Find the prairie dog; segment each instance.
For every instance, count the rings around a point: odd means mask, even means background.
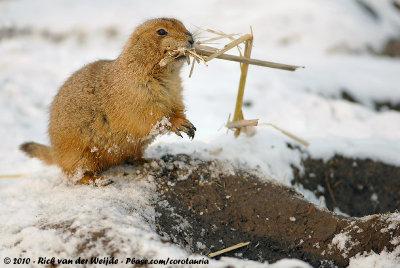
[[[36,157],[48,164],[57,164],[66,175],[74,175],[79,171],[84,173],[81,183],[87,183],[97,178],[101,172],[113,166],[128,162],[140,162],[145,149],[157,135],[168,132],[172,132],[182,137],[180,132],[184,132],[193,139],[196,129],[186,117],[182,96],[182,86],[179,74],[185,59],[184,55],[163,66],[157,64],[165,57],[167,50],[179,47],[191,48],[194,43],[192,35],[179,20],[168,18],[159,18],[147,21],[136,28],[118,58],[114,60],[101,60],[88,64],[71,75],[58,92],[51,105],[48,131],[50,138],[51,146],[30,142],[21,145],[20,149],[32,157]]]

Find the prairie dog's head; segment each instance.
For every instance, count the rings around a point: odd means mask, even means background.
[[[153,63],[158,63],[166,55],[167,51],[175,49],[179,47],[190,48],[192,47],[194,43],[193,36],[179,20],[171,18],[159,18],[146,21],[138,27],[135,30],[128,43],[132,51],[138,54],[138,50],[144,53],[150,64]]]

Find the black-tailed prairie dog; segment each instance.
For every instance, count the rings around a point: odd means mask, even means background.
[[[119,57],[114,60],[100,60],[87,65],[74,73],[59,90],[51,105],[50,112],[49,133],[51,145],[48,146],[32,142],[22,144],[20,148],[30,156],[39,158],[46,163],[58,165],[65,174],[72,175],[82,172],[81,183],[87,183],[97,178],[100,173],[110,167],[128,162],[141,161],[144,149],[158,135],[169,131],[181,136],[180,131],[193,138],[196,129],[186,117],[182,96],[182,86],[179,74],[185,60],[185,56],[178,57],[164,65],[159,63],[169,50],[180,47],[191,48],[194,42],[191,34],[179,20],[168,18],[160,18],[147,21],[135,29]]]

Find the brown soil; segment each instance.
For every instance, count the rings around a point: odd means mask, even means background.
[[[298,169],[294,167],[294,172],[295,178],[291,184],[301,184],[305,188],[314,192],[317,197],[324,196],[328,209],[332,210],[336,207],[346,214],[353,216],[363,216],[378,213],[394,212],[400,208],[400,167],[396,167],[379,162],[375,162],[369,159],[351,159],[340,156],[336,156],[324,163],[321,159],[313,159],[309,158],[303,161],[304,172],[300,173]]]
[[[400,227],[396,226],[385,231],[391,214],[375,216],[362,219],[345,217],[317,208],[305,200],[293,189],[263,179],[261,175],[254,172],[234,168],[229,164],[216,161],[202,161],[193,159],[186,155],[164,156],[156,175],[160,197],[156,204],[158,232],[167,241],[178,244],[192,253],[207,254],[248,240],[252,244],[223,255],[260,261],[274,262],[280,259],[289,257],[302,259],[317,267],[343,267],[347,265],[350,257],[365,251],[381,252],[385,247],[390,251],[395,247],[390,242],[392,238],[400,236]],[[336,234],[341,234],[349,238],[343,249],[331,243]]]
[[[400,11],[400,3],[396,0],[392,0],[392,4],[394,8],[398,11]]]
[[[187,155],[166,155],[161,160],[139,166],[133,175],[126,173],[127,176],[150,175],[155,178],[159,199],[154,201],[157,230],[163,241],[178,244],[189,252],[205,255],[242,242],[251,241],[250,245],[222,255],[272,263],[283,258],[297,258],[305,261],[316,267],[346,267],[351,257],[364,252],[380,252],[385,249],[391,253],[400,237],[400,225],[399,214],[388,213],[361,218],[341,216],[315,206],[307,201],[293,189],[266,179],[258,172],[241,168],[236,168],[229,163],[194,159]],[[332,192],[338,207],[343,210],[342,206],[347,205],[353,213],[358,210],[362,202],[362,209],[372,209],[386,211],[386,207],[398,207],[399,184],[394,181],[400,169],[368,160],[352,160],[337,156],[326,163],[310,159],[304,161],[304,176],[296,171],[296,181],[304,186],[316,187],[326,180],[330,186],[326,200]],[[89,233],[90,238],[83,240],[76,250],[78,255],[86,252],[96,243],[102,243],[112,258],[119,250],[106,234],[106,230]],[[72,227],[73,220],[61,224],[49,225],[43,223],[38,227],[44,230],[51,229],[73,233],[78,231]],[[378,194],[378,199],[382,207],[373,205],[369,200],[369,189]],[[342,245],[333,241],[341,236]],[[367,192],[359,192],[361,183]],[[310,177],[314,180],[306,181]],[[385,178],[379,181],[378,177]]]
[[[382,55],[396,58],[400,57],[400,39],[398,38],[390,38],[386,43],[381,53]]]

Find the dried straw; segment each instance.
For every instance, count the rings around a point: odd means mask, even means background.
[[[306,141],[287,131],[271,123],[258,123],[258,119],[253,119],[251,120],[244,120],[232,121],[228,121],[225,126],[229,129],[238,129],[250,127],[261,126],[270,126],[281,132],[283,134],[298,142],[307,147],[309,146],[309,143]]]
[[[211,258],[236,249],[246,246],[250,244],[250,242],[245,242],[243,243],[243,242],[230,247],[224,249],[213,253],[208,254],[208,257]]]
[[[309,142],[306,141],[285,130],[284,130],[277,126],[271,123],[263,123],[259,125],[262,126],[262,125],[266,126],[270,126],[274,128],[282,133],[287,136],[307,147],[309,146]]]
[[[10,174],[8,175],[0,175],[0,179],[16,178],[21,178],[29,176],[31,174]]]
[[[245,35],[240,37],[241,38],[236,39],[233,41],[224,46],[224,48],[219,50],[213,54],[209,55],[206,59],[206,61],[209,61],[221,55],[227,51],[252,38],[252,35],[248,34]]]
[[[226,126],[226,127],[230,129],[233,128],[239,128],[251,126],[257,126],[258,124],[258,119],[254,119],[252,120],[246,120],[232,121],[227,123]]]
[[[160,60],[159,65],[159,66],[163,67],[165,66],[173,60],[181,56],[188,56],[186,57],[192,56],[197,62],[201,61],[207,66],[206,60],[200,55],[196,53],[195,49],[193,48],[177,47],[179,48],[172,49],[166,52],[166,56]],[[190,64],[190,59],[188,59],[188,63]]]
[[[289,71],[294,71],[299,68],[304,68],[304,66],[300,66],[284,64],[267,61],[260,60],[256,59],[241,57],[243,56],[238,56],[227,54],[222,54],[216,57],[217,58],[225,60],[238,62],[265,67],[273,68],[278,69]],[[200,55],[206,57],[216,53],[214,52],[219,50],[218,49],[208,46],[207,46],[196,44],[195,46],[196,52]]]

